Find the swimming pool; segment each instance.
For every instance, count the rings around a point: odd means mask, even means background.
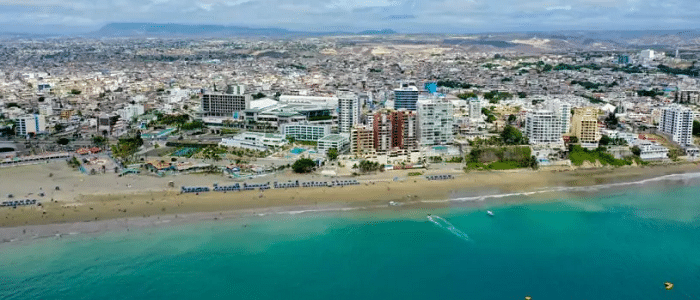
[[[295,154],[300,154],[304,152],[305,151],[306,151],[305,149],[301,148],[294,148],[290,150],[290,153]]]

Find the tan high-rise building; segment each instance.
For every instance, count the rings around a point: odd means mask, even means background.
[[[574,109],[574,113],[571,124],[571,134],[577,137],[579,142],[585,144],[589,144],[598,143],[601,137],[597,121],[598,115],[598,109],[591,107],[584,108],[578,108]]]
[[[363,157],[367,155],[372,155],[375,153],[374,144],[374,132],[373,128],[369,128],[364,126],[353,126],[350,131],[350,150],[352,155],[359,157]]]

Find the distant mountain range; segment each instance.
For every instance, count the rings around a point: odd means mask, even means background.
[[[105,36],[162,36],[170,35],[179,36],[275,36],[273,37],[288,36],[317,35],[346,34],[375,35],[382,35],[395,34],[396,32],[390,29],[374,30],[369,30],[356,33],[346,32],[317,32],[295,31],[279,28],[254,28],[238,26],[210,25],[161,24],[153,23],[111,23],[104,26],[99,30],[92,33],[92,35]]]

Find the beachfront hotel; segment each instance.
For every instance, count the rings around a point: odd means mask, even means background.
[[[265,151],[272,147],[274,148],[286,145],[288,141],[284,135],[271,133],[245,132],[230,138],[223,138],[219,144],[220,146],[227,147],[233,147],[256,150],[261,151]]]
[[[349,139],[349,135],[345,133],[335,134],[328,135],[318,140],[317,145],[317,149],[319,153],[324,155],[328,153],[331,148],[335,148],[338,152],[338,154],[342,154],[346,153],[349,149],[350,140]]]
[[[287,137],[291,137],[295,140],[302,141],[317,141],[321,138],[330,134],[331,134],[331,126],[326,124],[327,125],[317,124],[311,124],[307,122],[295,122],[295,123],[282,124],[280,132]]]
[[[683,147],[693,146],[692,128],[694,115],[693,111],[686,107],[676,104],[674,104],[662,110],[661,120],[659,124],[659,130],[663,133],[668,136],[676,143]]]

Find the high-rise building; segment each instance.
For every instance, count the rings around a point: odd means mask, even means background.
[[[350,150],[353,155],[360,157],[367,155],[375,154],[374,143],[374,130],[371,128],[363,126],[356,126],[351,129],[350,134]]]
[[[201,105],[203,116],[228,117],[238,118],[238,116],[242,116],[242,111],[250,108],[250,103],[253,97],[249,94],[244,94],[245,88],[239,85],[232,86],[229,86],[226,93],[207,92],[202,95]]]
[[[526,116],[525,129],[525,134],[529,140],[529,144],[548,144],[559,143],[562,141],[561,126],[561,120],[560,116],[552,111],[546,110],[536,110],[534,111],[529,111]]]
[[[373,121],[373,130],[374,148],[376,152],[384,153],[390,151],[392,147],[392,124],[390,115],[384,112],[379,112],[374,114]]]
[[[419,146],[426,146],[450,144],[453,140],[453,128],[454,118],[453,113],[454,107],[450,101],[433,99],[431,100],[422,100],[418,102],[418,116]]]
[[[670,106],[663,109],[661,119],[659,126],[660,131],[671,137],[673,141],[684,147],[691,146],[693,145],[692,129],[694,114],[689,108],[676,104]]]
[[[648,61],[656,59],[655,58],[655,51],[651,49],[645,49],[647,50],[642,50],[640,53],[640,59],[644,61]]]
[[[400,111],[380,112],[376,113],[373,118],[374,124],[374,148],[379,153],[385,153],[395,149],[409,150],[413,150],[417,149],[417,113],[405,110],[398,110]]]
[[[412,111],[416,111],[416,104],[418,100],[419,90],[415,85],[403,84],[402,83],[402,87],[394,90],[394,107],[396,110],[405,109]]]
[[[46,129],[45,119],[43,115],[36,115],[29,114],[20,116],[16,120],[16,132],[18,136],[25,136],[31,134],[37,134],[45,131]]]
[[[359,113],[360,109],[359,98],[354,92],[344,91],[337,94],[339,107],[338,122],[339,132],[344,133],[349,133],[351,128],[359,123]]]
[[[396,148],[408,150],[417,149],[418,135],[418,121],[416,112],[415,112],[405,110],[391,111],[392,133],[392,148]]]
[[[571,106],[569,103],[558,100],[551,100],[546,103],[547,109],[553,112],[558,116],[560,120],[559,125],[560,123],[560,133],[564,134],[570,132],[571,118]]]
[[[107,134],[111,134],[112,128],[112,123],[111,119],[109,115],[105,113],[103,113],[98,116],[97,121],[97,131],[102,134],[107,133]]]
[[[571,124],[571,134],[577,137],[579,142],[583,144],[597,144],[601,137],[597,121],[598,113],[598,109],[593,107],[589,107],[585,108],[581,108],[575,109]]]
[[[468,101],[469,114],[469,118],[474,119],[478,119],[481,115],[481,103],[479,99],[477,98],[470,98]]]

